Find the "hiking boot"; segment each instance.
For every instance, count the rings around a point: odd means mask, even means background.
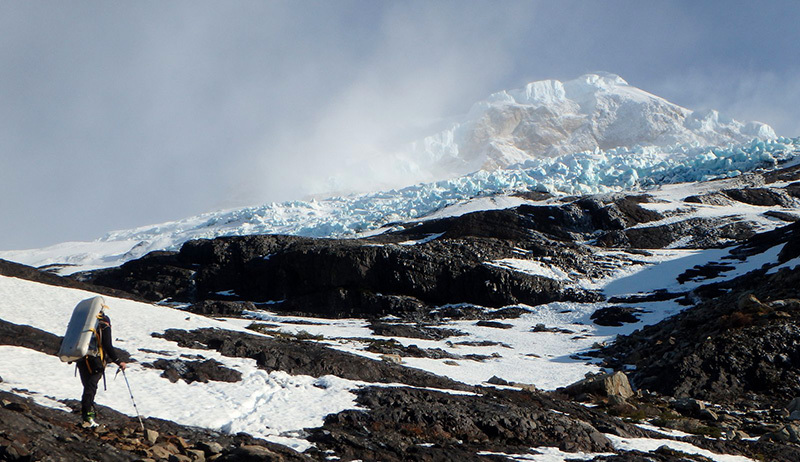
[[[88,418],[83,422],[82,426],[85,428],[94,428],[99,426],[99,424],[92,418]]]
[[[84,416],[82,426],[86,428],[93,428],[99,426],[95,419],[95,412],[91,411]]]

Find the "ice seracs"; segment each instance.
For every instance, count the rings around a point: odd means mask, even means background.
[[[677,147],[671,148],[645,147],[576,153],[554,157],[536,158],[502,169],[482,171],[452,179],[414,185],[404,188],[322,200],[284,202],[208,213],[177,221],[112,232],[92,243],[65,243],[43,249],[0,251],[0,257],[34,266],[59,265],[61,274],[119,265],[154,250],[175,249],[190,239],[249,234],[286,234],[313,237],[354,237],[366,232],[379,232],[379,228],[393,223],[423,219],[453,212],[453,207],[464,212],[481,208],[500,208],[518,205],[523,201],[515,194],[533,191],[545,191],[556,196],[646,190],[663,185],[732,177],[763,167],[771,167],[795,157],[800,153],[800,139],[784,138],[772,141],[756,141],[728,148],[706,147]]]
[[[436,172],[441,177],[457,176],[477,170],[504,167],[533,158],[550,157],[589,150],[642,146],[670,147],[676,145],[702,145],[725,146],[747,142],[754,138],[765,140],[776,138],[775,130],[760,122],[744,123],[722,116],[716,111],[695,112],[630,85],[618,75],[594,72],[569,81],[548,80],[533,82],[519,89],[498,92],[475,104],[464,118],[447,129],[413,144],[413,150],[419,163]]]

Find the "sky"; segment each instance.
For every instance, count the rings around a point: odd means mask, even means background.
[[[93,240],[110,231],[180,219],[203,212],[386,185],[401,181],[405,173],[382,161],[390,148],[422,135],[492,93],[542,79],[568,80],[593,71],[615,72],[633,85],[691,109],[714,109],[739,120],[770,123],[779,135],[800,136],[800,31],[796,26],[800,1],[674,1],[435,1],[378,2],[371,0],[214,2],[210,1],[64,2],[52,1],[0,2],[0,236],[0,250],[41,247],[61,242]]]

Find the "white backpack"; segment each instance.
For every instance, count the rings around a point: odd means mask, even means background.
[[[99,321],[99,315],[105,305],[103,297],[98,296],[81,301],[74,309],[61,345],[58,355],[62,362],[70,362],[75,361],[87,355],[98,354],[99,350],[97,329]]]

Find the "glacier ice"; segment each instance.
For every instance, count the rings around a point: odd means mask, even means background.
[[[295,201],[207,213],[177,221],[112,232],[92,243],[63,243],[49,248],[0,252],[0,257],[34,266],[54,264],[70,264],[60,270],[64,274],[82,270],[116,266],[155,250],[176,250],[185,242],[193,239],[252,234],[285,234],[310,237],[353,237],[380,232],[382,228],[393,228],[395,223],[408,222],[484,209],[518,205],[525,201],[513,194],[542,190],[557,196],[625,191],[644,191],[664,185],[732,177],[763,167],[770,167],[785,161],[800,161],[800,139],[780,138],[772,141],[754,140],[749,143],[728,148],[675,146],[671,148],[641,147],[607,150],[598,149],[548,158],[531,159],[509,167],[492,171],[482,170],[456,178],[366,194],[334,197],[323,200]]]
[[[372,193],[319,200],[283,202],[205,214],[175,222],[110,233],[100,240],[106,241],[129,240],[157,242],[159,247],[147,246],[142,249],[175,248],[187,240],[232,235],[267,233],[287,234],[312,237],[346,237],[373,230],[389,224],[422,218],[441,208],[474,198],[531,191],[541,191],[561,195],[608,193],[626,190],[644,190],[663,184],[698,181],[731,177],[762,167],[770,167],[800,154],[800,139],[781,138],[773,141],[754,140],[750,143],[729,148],[676,146],[669,149],[650,147],[623,148],[605,151],[597,150],[570,154],[551,158],[531,159],[507,168],[490,171],[481,170],[462,177]]]

